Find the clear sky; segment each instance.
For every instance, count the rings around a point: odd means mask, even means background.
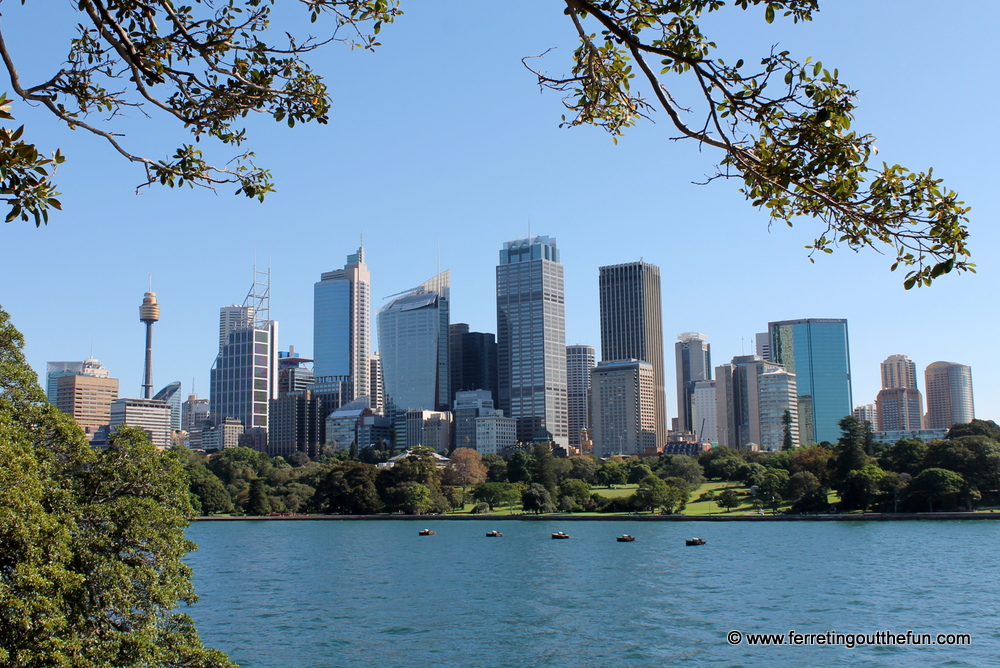
[[[706,24],[725,59],[754,61],[776,44],[799,58],[817,57],[861,93],[854,128],[878,135],[879,158],[920,170],[930,167],[971,206],[971,248],[980,273],[945,277],[928,289],[903,291],[903,273],[889,273],[890,257],[842,248],[810,265],[805,249],[819,229],[810,219],[769,229],[767,216],[746,204],[735,183],[691,184],[711,172],[719,154],[675,141],[663,115],[628,132],[617,144],[595,128],[560,129],[560,95],[540,90],[519,59],[551,49],[543,68],[563,75],[574,46],[571,27],[556,0],[513,0],[504,4],[411,0],[403,2],[404,16],[380,33],[384,45],[374,54],[331,45],[312,60],[329,83],[333,104],[330,125],[295,127],[255,119],[250,125],[251,147],[276,177],[278,190],[262,204],[221,191],[153,189],[134,194],[142,175],[97,138],[67,129],[21,103],[12,110],[41,149],[62,148],[69,158],[58,174],[64,207],[43,230],[19,221],[0,228],[0,302],[26,337],[29,363],[43,375],[47,360],[80,360],[92,352],[121,381],[122,396],[140,396],[144,341],[138,310],[151,273],[163,319],[155,326],[153,381],[157,389],[175,380],[207,397],[209,372],[218,348],[218,307],[242,302],[250,286],[254,261],[271,267],[271,316],[280,322],[280,348],[311,354],[313,285],[322,272],[341,267],[363,233],[376,308],[390,295],[421,283],[441,269],[451,269],[453,321],[495,333],[495,265],[503,242],[529,233],[556,236],[566,272],[567,342],[599,346],[598,266],[641,259],[661,266],[667,360],[678,332],[707,333],[716,365],[753,350],[753,336],[773,320],[813,317],[848,318],[855,405],[873,402],[879,387],[879,363],[891,354],[908,354],[921,370],[938,359],[972,366],[977,418],[1000,419],[1000,367],[994,337],[1000,264],[995,163],[997,94],[991,82],[1000,5],[979,0],[888,2],[826,0],[812,24],[764,23],[762,11],[729,10]],[[2,25],[28,84],[51,75],[65,53],[74,18],[67,2],[5,6]],[[155,157],[167,155],[187,137],[164,118],[135,115],[125,123],[127,146]],[[668,362],[668,414],[675,415],[672,362]],[[231,156],[212,148],[219,162]]]

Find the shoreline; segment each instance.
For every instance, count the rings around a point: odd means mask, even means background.
[[[984,512],[941,512],[937,513],[872,513],[862,514],[792,515],[715,515],[697,516],[675,515],[636,515],[582,516],[569,514],[525,515],[352,515],[280,515],[258,516],[197,516],[191,521],[362,521],[375,520],[398,521],[530,521],[566,521],[713,522],[761,522],[818,521],[822,522],[852,521],[981,520],[1000,520],[1000,513]]]

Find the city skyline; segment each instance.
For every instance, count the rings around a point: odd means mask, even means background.
[[[208,369],[217,352],[211,341],[220,306],[245,293],[254,259],[272,259],[272,317],[282,324],[279,344],[311,355],[312,283],[332,267],[340,267],[362,232],[372,274],[372,302],[436,273],[438,262],[452,271],[452,320],[486,333],[495,331],[495,248],[503,241],[539,231],[558,238],[566,266],[567,344],[600,345],[595,284],[598,266],[642,260],[663,268],[665,338],[691,330],[709,335],[716,361],[753,352],[753,335],[773,320],[815,317],[846,318],[851,324],[854,402],[872,403],[880,388],[879,363],[891,354],[906,353],[921,369],[942,358],[974,367],[977,416],[1000,416],[1000,361],[992,355],[989,329],[974,321],[963,326],[961,357],[944,348],[935,332],[945,314],[974,313],[979,297],[1000,288],[1000,231],[988,224],[1000,207],[992,182],[976,167],[988,160],[988,143],[977,139],[993,94],[945,63],[925,61],[917,45],[950,30],[969,35],[970,57],[987,58],[991,49],[986,30],[1000,14],[1000,7],[959,2],[943,17],[922,1],[903,17],[891,4],[829,3],[813,22],[794,26],[783,18],[748,33],[724,11],[707,24],[734,59],[759,57],[777,43],[799,57],[813,56],[839,69],[844,81],[862,91],[853,128],[878,135],[879,158],[921,170],[929,166],[972,207],[970,243],[979,274],[943,277],[928,289],[902,290],[903,272],[888,273],[889,257],[842,247],[810,264],[805,247],[819,234],[820,224],[809,220],[768,228],[766,213],[752,209],[730,181],[695,187],[717,158],[711,151],[670,141],[661,123],[628,129],[616,147],[605,134],[590,128],[559,129],[560,96],[540,93],[519,59],[557,46],[541,63],[555,73],[565,62],[564,17],[539,3],[518,5],[523,19],[475,22],[483,10],[471,7],[463,22],[456,66],[467,85],[452,91],[436,71],[432,37],[447,38],[458,24],[439,21],[445,5],[427,0],[379,35],[384,44],[375,54],[328,50],[316,67],[337,78],[331,124],[321,127],[255,126],[253,148],[275,174],[278,189],[261,205],[222,191],[151,189],[135,197],[136,169],[90,138],[53,128],[22,103],[11,110],[46,153],[60,146],[69,157],[57,176],[63,207],[42,230],[18,221],[3,226],[1,303],[26,338],[26,355],[38,373],[51,360],[87,358],[91,349],[133,397],[142,386],[142,324],[136,321],[136,301],[151,284],[164,313],[155,330],[154,386],[181,379],[184,394],[208,395]],[[168,125],[127,137],[161,156],[175,149]],[[912,115],[903,101],[916,82],[940,87],[924,114]],[[10,32],[11,50],[35,49],[28,30]],[[75,325],[63,327],[51,319],[55,303]],[[668,371],[667,414],[674,415],[676,402]],[[599,166],[599,177],[581,177],[581,165]],[[399,99],[420,100],[401,113]]]

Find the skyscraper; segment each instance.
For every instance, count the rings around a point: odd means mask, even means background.
[[[180,430],[182,423],[182,396],[180,392],[181,386],[180,381],[174,381],[163,388],[154,395],[153,399],[166,402],[170,409],[170,425],[172,430]]]
[[[696,432],[699,426],[693,420],[693,407],[695,384],[699,381],[712,380],[712,373],[710,347],[705,334],[687,332],[678,335],[678,340],[675,345],[676,385],[678,412],[678,430],[689,432]]]
[[[444,271],[417,287],[407,291],[380,309],[377,314],[379,348],[386,401],[396,412],[411,409],[435,411],[450,410],[449,373],[449,306],[450,286],[449,271]]]
[[[252,317],[237,323],[226,334],[226,343],[221,346],[210,374],[210,411],[215,425],[222,425],[226,418],[234,418],[240,421],[245,429],[268,427],[268,402],[277,396],[278,361],[277,349],[278,323],[269,319],[269,272],[258,272],[255,267],[253,284],[243,306]],[[220,318],[220,328],[229,327],[223,314]]]
[[[490,391],[495,401],[498,395],[497,347],[495,334],[470,331],[469,325],[464,323],[450,324],[450,372],[451,376],[450,389],[453,397],[459,391],[486,390]]]
[[[119,380],[86,374],[74,374],[57,377],[55,404],[62,411],[72,416],[90,440],[100,427],[110,424],[111,404],[118,399]]]
[[[735,356],[730,363],[715,368],[717,431],[719,445],[740,449],[752,449],[754,445],[763,450],[777,450],[783,447],[785,411],[791,416],[792,446],[798,446],[801,442],[799,434],[801,426],[796,376],[774,363],[765,361],[755,355]]]
[[[838,423],[843,417],[851,415],[853,411],[847,321],[843,319],[801,319],[769,323],[771,361],[782,365],[785,370],[796,375],[798,398],[798,414],[801,443],[807,445],[816,442],[836,442],[841,433]]]
[[[644,454],[656,449],[655,418],[655,373],[651,363],[634,360],[601,361],[592,371],[593,419],[593,440],[594,454],[601,458],[616,454]]]
[[[876,424],[878,431],[915,431],[923,428],[923,410],[921,393],[917,388],[915,364],[905,355],[890,355],[881,365],[882,388],[876,398]]]
[[[660,280],[660,271],[657,266],[640,261],[636,262],[599,267],[600,320],[601,324],[601,355],[604,362],[634,359],[649,362],[653,366],[656,446],[665,444],[668,431],[665,401],[665,377]]]
[[[953,425],[971,422],[974,418],[974,408],[971,370],[969,366],[947,362],[939,361],[928,366],[925,370],[925,381],[927,393],[927,413],[925,423],[925,429],[950,429]]]
[[[58,379],[66,376],[81,375],[99,378],[110,378],[109,372],[97,359],[89,358],[80,362],[72,361],[48,362],[47,366],[46,389],[46,397],[50,403],[57,404]]]
[[[571,345],[566,347],[569,445],[577,448],[581,446],[583,430],[591,431],[591,373],[595,366],[595,347],[586,345]]]
[[[496,270],[497,288],[497,330],[499,389],[499,407],[509,416],[517,420],[517,438],[524,443],[544,431],[549,432],[556,443],[563,447],[568,446],[566,353],[565,348],[565,302],[564,273],[555,239],[547,236],[535,236],[504,243]]]
[[[317,390],[322,391],[331,385],[343,385],[342,403],[370,395],[370,274],[366,264],[363,246],[356,253],[348,256],[345,267],[321,274],[321,280],[314,285],[314,368]]]

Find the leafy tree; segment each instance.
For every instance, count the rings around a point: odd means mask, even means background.
[[[248,514],[257,516],[268,515],[271,511],[271,504],[267,494],[267,490],[264,481],[260,479],[255,479],[250,483]]]
[[[782,417],[783,429],[783,437],[782,450],[791,450],[794,446],[794,442],[792,432],[793,419],[789,410],[785,410]]]
[[[853,416],[846,416],[838,422],[843,434],[839,439],[831,463],[831,484],[836,489],[840,489],[845,483],[851,471],[861,470],[873,462],[866,452],[866,435],[864,427],[860,420]]]
[[[984,436],[1000,442],[1000,427],[992,420],[985,421],[983,420],[974,419],[968,423],[962,423],[953,425],[946,435],[945,439],[952,439],[964,436]]]
[[[487,482],[508,482],[507,475],[507,462],[499,455],[493,454],[483,455],[482,462],[487,470]]]
[[[743,465],[735,474],[736,478],[743,482],[747,486],[759,485],[762,481],[768,469],[762,465],[755,462],[751,462]]]
[[[728,489],[720,493],[716,497],[716,503],[720,508],[724,508],[727,512],[740,505],[740,499],[738,494],[734,490]]]
[[[204,464],[199,463],[187,468],[190,479],[190,491],[198,498],[201,509],[201,513],[207,515],[232,512],[233,506],[231,497],[221,482]]]
[[[388,489],[385,501],[390,510],[401,511],[407,514],[424,514],[431,510],[436,504],[427,485],[412,481],[404,481]]]
[[[305,452],[297,451],[287,457],[286,460],[292,467],[300,467],[304,466],[310,462],[309,456]]]
[[[627,484],[637,484],[647,477],[653,475],[651,468],[645,464],[639,464],[629,468],[627,478]]]
[[[572,478],[566,478],[560,485],[559,492],[560,498],[570,498],[576,504],[583,506],[589,499],[591,494],[589,485],[585,482],[581,480]]]
[[[794,502],[791,508],[792,512],[799,513],[810,513],[823,512],[827,511],[830,507],[827,490],[823,487],[810,491]]]
[[[316,484],[315,493],[310,501],[310,506],[315,510],[322,513],[343,514],[375,514],[382,510],[383,504],[376,488],[377,468],[373,465],[360,462],[347,461],[331,466]]]
[[[555,494],[557,489],[557,476],[555,463],[550,447],[546,444],[535,444],[532,454],[531,482],[543,485],[549,492],[550,496]]]
[[[485,482],[474,487],[471,493],[474,499],[487,504],[490,511],[498,506],[515,503],[520,496],[514,484],[502,482]]]
[[[380,449],[374,445],[366,445],[359,450],[358,455],[358,460],[364,463],[371,464],[377,464],[386,462],[390,457],[389,451]]]
[[[596,484],[596,474],[599,462],[596,458],[591,455],[569,458],[570,470],[567,477],[581,480],[591,485]]]
[[[860,509],[865,512],[879,494],[880,488],[879,486],[886,473],[874,464],[869,464],[860,469],[850,471],[843,482],[837,489],[841,502],[842,509],[848,510],[853,509]]]
[[[508,480],[512,483],[529,483],[531,480],[531,474],[533,466],[532,455],[522,450],[517,450],[511,457],[507,464],[507,474]]]
[[[183,536],[192,512],[182,458],[175,452],[157,452],[141,429],[122,426],[112,438],[110,448],[94,451],[74,421],[47,402],[23,356],[23,339],[0,309],[0,471],[3,502],[0,506],[0,666],[111,666],[136,665],[156,667],[235,668],[222,653],[203,647],[190,618],[175,611],[179,603],[195,601],[190,570],[182,558],[195,546]]]
[[[791,465],[790,469],[792,474],[804,471],[812,473],[823,486],[829,483],[831,474],[830,463],[834,453],[832,449],[818,445],[808,447],[798,448],[791,453]]]
[[[851,130],[857,93],[838,79],[838,72],[808,58],[799,63],[787,51],[726,63],[712,55],[717,45],[701,31],[703,16],[727,8],[725,0],[613,0],[606,2],[567,0],[567,12],[580,39],[569,76],[554,79],[537,70],[539,85],[568,94],[564,102],[570,113],[566,125],[596,124],[615,137],[658,108],[667,114],[670,126],[680,137],[721,152],[720,169],[708,180],[734,178],[742,182],[741,192],[755,206],[766,208],[773,220],[791,225],[801,215],[820,219],[822,231],[809,248],[814,252],[830,252],[838,242],[852,249],[889,247],[896,258],[891,268],[910,267],[903,287],[926,285],[945,272],[969,270],[965,206],[930,173],[915,173],[900,166],[876,162],[875,137]],[[817,0],[735,0],[730,7],[746,10],[765,5],[764,18],[770,24],[779,14],[796,22],[810,20],[820,7]],[[636,76],[650,88],[652,100],[643,99],[633,84]],[[672,87],[671,78],[689,79]]]
[[[962,492],[965,482],[961,476],[955,472],[940,468],[927,468],[914,478],[910,487],[911,497],[916,504],[926,502],[929,511],[934,512],[935,501],[940,509],[949,509],[955,506],[958,496]]]
[[[742,452],[723,446],[712,449],[700,456],[698,461],[709,478],[730,481],[736,473],[746,462]]]
[[[607,487],[618,484],[625,484],[627,479],[625,470],[619,463],[612,460],[601,462],[601,464],[596,473],[597,483],[599,485]]]
[[[788,498],[794,502],[809,494],[815,493],[820,490],[822,486],[816,476],[807,471],[801,471],[790,475],[786,489]]]
[[[659,458],[654,470],[655,474],[663,478],[675,477],[684,479],[692,488],[696,488],[705,482],[704,470],[698,460],[693,457],[682,455],[664,455]]]
[[[917,475],[923,468],[923,463],[927,453],[927,446],[922,439],[917,438],[911,439],[901,439],[881,453],[879,460],[880,465],[884,470]]]
[[[660,478],[654,475],[650,474],[640,481],[639,486],[635,493],[631,497],[632,505],[636,510],[643,511],[652,511],[667,504],[670,492],[670,487]]]
[[[482,457],[479,452],[471,448],[456,448],[450,455],[451,462],[450,469],[455,475],[456,482],[464,488],[469,486],[478,484],[486,480],[487,470],[482,461]]]
[[[542,513],[550,513],[556,510],[548,490],[545,486],[539,483],[531,483],[529,487],[522,492],[521,499],[523,509],[537,514]]]
[[[766,470],[759,483],[759,491],[762,496],[770,501],[772,510],[777,511],[780,504],[788,494],[788,487],[790,480],[789,472],[784,469],[774,468],[770,468]]]

